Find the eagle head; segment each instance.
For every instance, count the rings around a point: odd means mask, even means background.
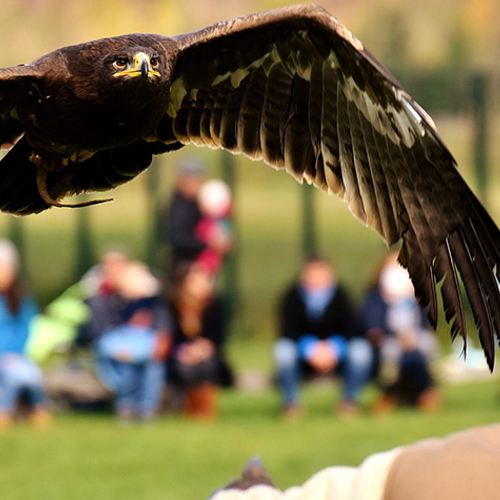
[[[161,78],[160,67],[160,56],[154,49],[143,47],[130,48],[111,54],[106,58],[105,63],[110,74],[115,78],[123,80],[127,80],[134,79],[139,77],[143,79],[153,81]]]

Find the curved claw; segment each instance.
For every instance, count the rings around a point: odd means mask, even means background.
[[[100,204],[108,202],[113,201],[113,198],[94,200],[72,204],[61,203],[53,198],[48,191],[47,186],[47,171],[42,167],[37,167],[37,175],[36,179],[38,191],[43,200],[48,204],[52,206],[63,208],[75,208],[86,207]]]

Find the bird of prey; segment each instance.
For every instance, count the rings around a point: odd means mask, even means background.
[[[467,337],[461,282],[470,303],[488,364],[493,368],[496,336],[500,326],[500,298],[498,280],[500,269],[500,231],[458,173],[454,159],[438,135],[433,121],[374,56],[344,26],[322,8],[311,5],[297,5],[222,22],[192,33],[171,37],[148,34],[130,34],[62,48],[24,65],[0,70],[0,144],[10,150],[0,162],[0,210],[19,215],[40,212],[52,206],[66,206],[60,201],[69,194],[109,190],[131,179],[149,166],[153,156],[191,144],[240,153],[283,170],[324,190],[342,196],[355,216],[376,230],[390,246],[401,240],[400,263],[408,269],[421,304],[427,308],[431,324],[435,326],[438,318],[437,290],[440,286],[446,320],[451,323],[451,335]]]

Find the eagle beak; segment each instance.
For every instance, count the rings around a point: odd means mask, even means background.
[[[114,77],[123,77],[127,76],[132,77],[138,77],[140,76],[147,80],[149,78],[156,77],[160,77],[160,73],[151,67],[151,61],[149,56],[143,52],[139,52],[135,55],[134,62],[134,67],[115,73]]]
[[[147,79],[149,75],[150,67],[150,63],[149,58],[147,58],[141,57],[140,59],[138,54],[135,59],[135,66],[138,71],[139,71],[141,76],[145,79]]]

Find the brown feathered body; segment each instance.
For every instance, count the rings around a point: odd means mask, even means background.
[[[86,151],[91,152],[127,145],[141,138],[153,137],[156,127],[166,113],[169,101],[168,72],[164,72],[161,77],[150,81],[141,78],[128,80],[113,78],[111,63],[114,57],[130,52],[143,51],[150,54],[157,53],[166,66],[167,57],[165,46],[152,42],[151,36],[129,35],[112,39],[105,39],[61,49],[35,60],[30,66],[42,76],[31,87],[31,102],[27,102],[19,111],[25,126],[25,137],[33,148],[58,153],[64,156]]]
[[[356,217],[377,231],[389,246],[401,241],[400,262],[408,269],[421,304],[427,308],[432,326],[438,322],[437,289],[439,283],[447,321],[451,322],[452,336],[466,331],[461,282],[470,303],[488,363],[493,366],[496,334],[500,325],[500,297],[498,283],[500,268],[500,232],[460,175],[453,158],[438,135],[431,119],[364,45],[326,11],[313,5],[299,5],[218,23],[198,31],[174,37],[140,34],[111,38],[63,48],[23,66],[0,70],[0,144],[12,148],[0,162],[0,210],[20,215],[38,212],[61,204],[63,197],[76,193],[108,190],[128,181],[148,167],[154,155],[190,144],[241,153],[287,172],[345,200]]]

